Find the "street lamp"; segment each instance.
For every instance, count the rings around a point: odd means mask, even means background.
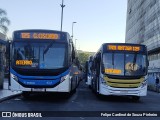
[[[75,39],[75,49],[76,47],[76,43],[77,39]]]
[[[72,37],[71,35],[73,41],[73,29],[74,23],[78,23],[76,22],[72,22]]]
[[[61,32],[62,30],[63,18],[63,8],[66,6],[63,4],[64,0],[62,0],[62,4],[59,5],[62,7],[61,16]]]

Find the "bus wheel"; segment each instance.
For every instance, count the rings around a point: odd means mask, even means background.
[[[72,93],[76,93],[77,89],[75,88],[72,92]]]
[[[24,98],[29,98],[30,97],[30,93],[26,91],[24,91],[23,90],[22,95]]]
[[[75,88],[71,90],[71,94],[72,94],[76,93],[77,89],[77,85]]]
[[[139,101],[140,100],[140,96],[132,96],[132,100],[135,101]]]
[[[64,95],[62,97],[66,99],[70,98],[71,94],[72,96],[71,92],[67,92],[65,93],[61,93]]]
[[[71,88],[70,95],[74,95],[72,94],[76,93],[77,86],[76,85],[74,89],[73,86],[72,81],[71,84],[71,86],[70,90]]]

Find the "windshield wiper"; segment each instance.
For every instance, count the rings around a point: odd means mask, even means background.
[[[137,54],[138,53],[134,54],[133,65],[133,71],[136,63],[137,58]]]
[[[48,51],[51,46],[52,48],[52,46],[55,41],[53,41],[45,48],[47,49],[45,49],[43,54],[46,54]]]

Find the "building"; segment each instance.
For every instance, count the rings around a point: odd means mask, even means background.
[[[125,42],[128,43],[135,43],[142,44],[146,45],[148,49],[149,59],[149,76],[156,77],[156,76],[160,76],[160,0],[128,0],[127,11],[126,30],[126,35]]]

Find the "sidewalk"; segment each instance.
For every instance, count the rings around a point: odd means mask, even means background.
[[[8,81],[9,80],[5,79],[3,85],[3,89],[0,89],[0,102],[10,99],[17,96],[21,94],[21,92],[17,92],[15,91],[13,92],[8,89]]]

